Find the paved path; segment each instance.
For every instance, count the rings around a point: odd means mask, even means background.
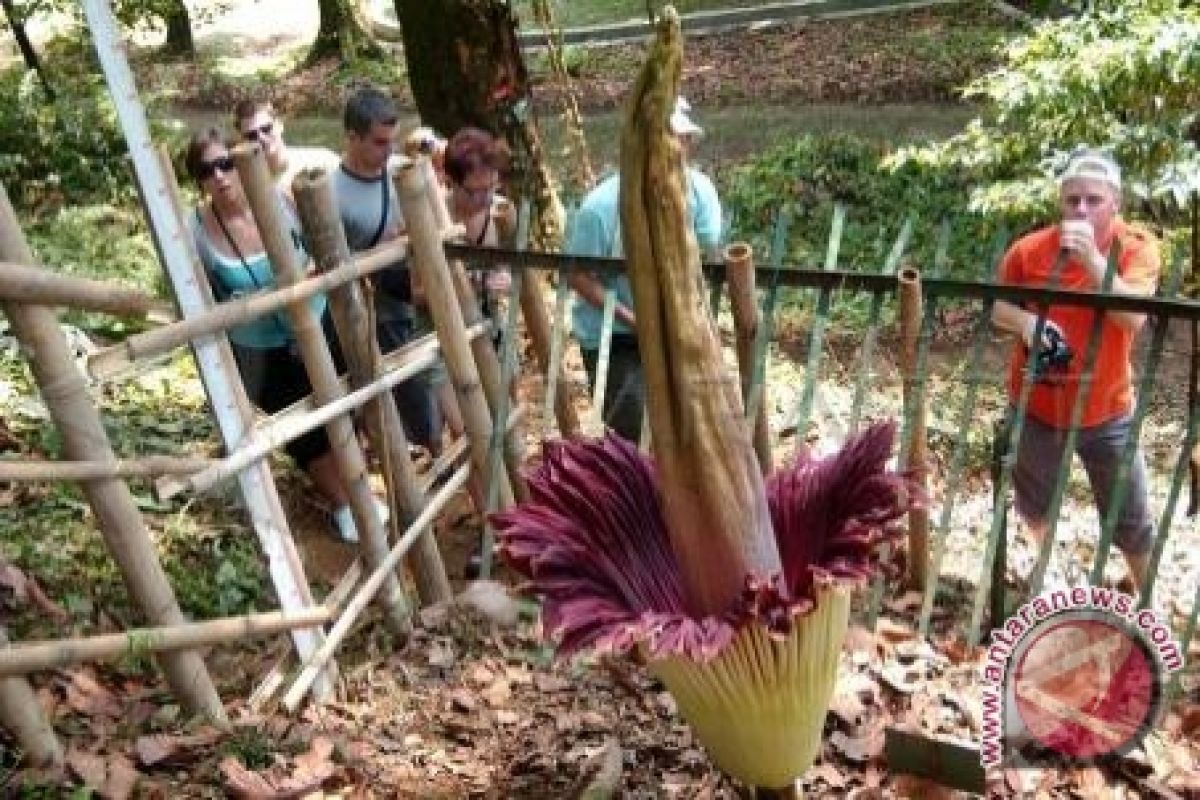
[[[793,0],[751,7],[699,12],[681,15],[682,29],[689,33],[705,33],[774,24],[801,19],[826,19],[884,13],[941,5],[961,4],[964,0]],[[561,33],[564,44],[604,45],[648,38],[652,31],[645,19],[566,29]],[[386,41],[399,41],[400,34],[391,0],[362,0],[363,15],[376,36]],[[545,44],[545,32],[541,30],[527,30],[520,33],[519,37],[524,47],[539,47]]]

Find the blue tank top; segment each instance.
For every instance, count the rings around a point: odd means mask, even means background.
[[[231,257],[217,250],[202,222],[198,208],[190,221],[198,255],[208,274],[215,298],[219,301],[234,299],[261,291],[275,288],[276,283],[272,265],[266,253],[247,255],[243,258]],[[280,311],[232,328],[228,333],[229,339],[236,344],[248,348],[265,349],[286,346],[295,338],[285,311]],[[310,260],[304,248],[296,215],[287,200],[280,194],[280,207],[284,222],[289,230],[295,256],[300,264],[305,264]],[[318,317],[323,316],[328,300],[322,293],[309,298],[309,305]]]

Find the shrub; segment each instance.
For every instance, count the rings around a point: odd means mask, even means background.
[[[125,144],[106,86],[99,75],[77,75],[55,87],[59,97],[49,104],[31,73],[16,69],[0,73],[0,178],[15,206],[35,212],[68,204],[83,204],[96,201],[133,202],[136,198]]]
[[[907,217],[914,217],[914,232],[905,259],[927,271],[932,270],[942,221],[952,225],[945,270],[948,275],[980,277],[989,274],[997,234],[1005,230],[1015,232],[1031,226],[1037,221],[1032,214],[972,213],[966,210],[973,178],[963,169],[908,162],[891,171],[881,166],[888,153],[885,144],[847,135],[822,136],[807,136],[776,146],[731,173],[723,199],[733,218],[732,236],[754,242],[757,252],[765,252],[776,214],[785,208],[793,217],[785,264],[812,267],[823,263],[835,204],[847,205],[847,217],[839,253],[839,268],[874,272],[881,267]]]

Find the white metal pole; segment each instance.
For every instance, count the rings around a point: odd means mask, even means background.
[[[102,69],[126,140],[151,226],[182,314],[186,318],[205,311],[207,297],[198,279],[195,258],[189,236],[175,210],[170,187],[160,165],[113,13],[108,0],[81,0]],[[258,461],[239,474],[242,493],[255,530],[267,560],[280,605],[285,612],[298,613],[314,606],[267,463]],[[195,358],[226,448],[235,449],[247,435],[249,424],[240,407],[238,381],[222,351],[223,337],[209,336],[193,341]],[[322,630],[295,630],[290,634],[302,663],[317,651],[324,639]],[[334,691],[329,672],[313,685],[314,697],[320,702]]]

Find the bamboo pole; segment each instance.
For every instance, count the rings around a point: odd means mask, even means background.
[[[232,154],[264,245],[278,282],[288,286],[302,279],[302,265],[297,262],[292,243],[284,229],[280,211],[279,196],[260,146],[253,143],[243,143],[233,148]],[[331,418],[326,424],[332,454],[346,489],[350,508],[359,536],[363,560],[373,568],[383,560],[387,551],[386,533],[370,489],[367,465],[350,416],[346,414]],[[317,402],[323,405],[344,399],[337,372],[320,322],[309,303],[299,302],[287,306],[288,318]],[[392,573],[385,584],[379,601],[388,625],[396,633],[406,635],[411,631],[410,611],[398,577]]]
[[[920,273],[915,268],[905,267],[898,274],[900,328],[900,369],[903,381],[904,408],[911,410],[906,467],[923,491],[926,487],[928,466],[927,439],[927,400],[918,384],[920,380],[918,354],[923,313]],[[908,529],[909,552],[908,557],[909,582],[913,588],[923,591],[927,580],[928,563],[929,513],[925,504],[920,505],[909,512]]]
[[[0,285],[0,301],[45,306],[68,306],[79,310],[92,311],[124,316],[143,316],[153,311],[162,311],[165,305],[155,297],[115,282],[86,279],[53,272],[43,266],[28,266],[12,262],[0,262],[0,274],[5,275]]]
[[[558,390],[553,399],[555,415],[560,433],[568,438],[577,435],[581,432],[580,422],[573,403],[569,382],[560,366],[552,363],[552,328],[544,299],[545,279],[538,271],[526,268],[519,292],[519,301],[526,330],[540,371],[549,378],[552,369],[557,370],[556,385]],[[507,241],[514,241],[516,230],[506,230],[506,226],[512,223],[505,217],[499,229]],[[520,213],[528,215],[528,205],[524,203]],[[524,249],[526,243],[518,242],[518,249]]]
[[[311,400],[301,401],[293,407],[273,417],[270,423],[257,429],[230,455],[200,472],[182,479],[164,478],[156,483],[156,494],[161,499],[169,499],[184,491],[204,492],[226,479],[238,474],[276,449],[306,433],[354,410],[370,399],[391,388],[432,364],[435,342],[429,341],[423,350],[412,351],[403,366],[385,375],[370,385],[352,391],[332,402],[313,408]]]
[[[31,765],[37,767],[52,767],[60,765],[63,760],[63,751],[52,727],[48,721],[37,697],[29,683],[24,677],[0,677],[0,726],[9,731]],[[0,626],[0,657],[6,656],[9,651],[6,633]]]
[[[250,518],[250,522],[263,552],[281,610],[293,613],[306,610],[315,604],[269,465],[261,461],[253,467],[238,473],[239,487]],[[233,449],[253,427],[255,412],[242,384],[230,344],[223,334],[206,339],[194,340],[189,343],[199,369],[203,385],[227,451]],[[194,250],[194,244],[184,237],[182,251],[175,255],[186,257],[178,271],[171,269],[172,260],[159,240],[159,224],[154,224],[152,229],[158,251],[174,287],[182,316],[186,318],[202,315],[215,306],[206,272]],[[164,145],[156,149],[158,172],[164,185],[163,191],[178,230],[182,232],[184,215],[170,154]],[[299,658],[307,657],[323,640],[323,630],[318,629],[292,629],[290,635]],[[332,695],[337,678],[336,664],[332,662],[313,688],[314,697],[320,700]],[[147,204],[147,210],[153,220],[152,205]],[[216,354],[215,364],[210,362],[211,354]]]
[[[347,282],[367,276],[403,260],[407,249],[406,240],[396,240],[321,275],[310,277],[293,284],[265,292],[216,304],[203,312],[160,328],[131,336],[119,344],[99,350],[88,358],[87,367],[92,378],[107,379],[126,371],[137,361],[166,353],[200,337],[224,331],[332,289]]]
[[[420,515],[424,500],[394,396],[391,392],[383,392],[368,403],[365,416],[372,447],[391,468],[387,471],[392,525],[407,524]],[[313,258],[321,272],[327,272],[351,259],[328,173],[309,172],[299,174],[293,184],[293,192]],[[330,304],[341,345],[349,366],[353,386],[361,386],[375,381],[379,355],[377,341],[368,309],[357,283],[348,283],[329,293]],[[420,600],[427,605],[437,603],[453,595],[432,527],[427,527],[417,539],[407,563],[414,576]]]
[[[488,447],[492,431],[492,418],[486,398],[481,389],[481,379],[467,338],[461,310],[435,222],[435,215],[428,197],[422,164],[426,158],[402,167],[396,173],[397,190],[409,232],[413,268],[423,286],[449,374],[462,411],[466,433],[470,438],[472,470],[486,486],[488,477]],[[513,492],[505,470],[501,469],[496,477],[501,487],[500,508],[506,508],[513,503]],[[488,509],[479,509],[480,513],[487,513]]]
[[[139,458],[107,462],[99,461],[62,461],[16,460],[0,459],[0,482],[81,481],[103,479],[151,478],[166,475],[190,474],[205,469],[214,463],[213,459],[194,457],[150,456]]]
[[[80,0],[92,40],[125,139],[155,246],[172,289],[181,317],[191,317],[211,307],[213,300],[205,272],[197,257],[182,214],[177,185],[166,148],[155,148],[115,17],[107,0]],[[286,612],[309,607],[314,603],[268,464],[261,463],[237,476],[251,525],[263,551],[279,603]],[[252,411],[240,380],[229,344],[223,336],[210,336],[192,341],[191,350],[225,448],[235,448],[252,424]],[[305,657],[322,641],[321,630],[296,630],[290,635],[300,657]],[[314,696],[324,697],[333,691],[337,665],[331,663],[327,672],[313,685]]]
[[[466,483],[469,473],[469,467],[464,465],[446,482],[394,545],[386,557],[359,588],[348,602],[329,632],[324,646],[306,662],[300,673],[284,697],[283,704],[290,711],[295,711],[323,664],[333,655],[364,609],[414,542],[453,496]]]
[[[471,340],[470,346],[491,418],[496,417],[501,406],[501,396],[504,391],[499,360],[490,338]],[[470,326],[484,320],[480,305],[462,262],[456,259],[446,261],[464,325]],[[517,501],[528,500],[528,490],[522,472],[524,460],[523,442],[519,431],[505,431],[503,443],[503,455],[512,493]],[[425,178],[425,189],[434,218],[442,230],[449,224],[450,216],[443,193],[435,181],[431,181],[432,167],[429,158],[424,158],[417,164]]]
[[[751,246],[745,243],[734,243],[725,250],[726,272],[735,330],[737,356],[744,402],[749,403],[754,367],[754,350],[761,321],[756,296],[753,254]],[[752,410],[747,405],[748,414],[754,417],[753,444],[763,475],[770,475],[773,469],[769,430],[766,410],[768,403],[764,385],[757,399],[757,408]]]
[[[54,314],[46,308],[3,302],[0,306],[10,320],[11,328],[27,353],[44,401],[63,440],[64,452],[69,459],[87,461],[114,461],[115,456],[105,430]],[[118,479],[100,479],[84,482],[82,488],[96,517],[96,522],[132,597],[148,620],[158,625],[176,624],[185,621],[127,486]],[[203,660],[194,650],[163,655],[161,662],[174,695],[193,713],[203,714],[220,723],[226,720],[224,709]],[[22,233],[6,192],[0,185],[0,259],[30,264],[35,261]]]
[[[23,643],[0,649],[0,678],[62,668],[129,655],[173,652],[268,636],[295,629],[318,627],[333,617],[334,609],[324,606],[316,606],[294,614],[277,611],[198,622],[188,622],[76,639]]]

